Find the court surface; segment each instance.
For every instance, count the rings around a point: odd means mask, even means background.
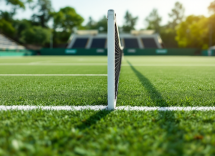
[[[214,155],[215,135],[215,114],[214,110],[215,100],[215,57],[162,57],[141,56],[135,57],[124,57],[122,62],[117,103],[118,110],[114,111],[109,111],[97,109],[88,110],[92,108],[107,106],[107,57],[77,56],[75,57],[4,57],[0,58],[0,110],[0,148],[0,154],[5,155],[17,154],[68,155],[74,154],[81,155],[129,155],[132,150],[136,156],[144,152],[147,155],[193,155],[197,153],[200,155]],[[160,108],[155,110],[145,111],[147,109],[130,111],[120,108],[133,108],[138,107],[143,108]],[[14,105],[24,109],[8,109],[4,112],[1,108],[6,107],[12,108]],[[74,109],[79,107],[88,108],[81,111]],[[49,108],[55,108],[60,106],[62,108],[70,108],[55,110]],[[25,111],[28,107],[36,107],[36,109]],[[175,110],[170,108],[180,108],[180,111]],[[196,107],[196,110],[185,110]],[[199,108],[211,108],[206,110]],[[165,110],[159,110],[165,107]],[[50,109],[42,109],[46,107]]]

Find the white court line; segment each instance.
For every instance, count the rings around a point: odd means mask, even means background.
[[[30,63],[0,63],[0,66],[107,66],[107,63],[45,63],[34,62]],[[204,66],[206,67],[215,66],[215,64],[132,64],[132,66],[186,66],[184,67],[189,66],[187,67],[192,66],[190,67],[195,66]],[[131,66],[127,64],[126,64],[122,64],[122,66]]]
[[[68,76],[72,77],[77,76],[84,76],[82,77],[87,76],[107,76],[107,74],[0,74],[0,77],[14,77],[18,76],[16,77],[21,76],[30,76],[41,77],[56,76]]]
[[[33,66],[107,66],[107,63],[42,63],[36,62],[33,62],[29,63],[0,63],[0,66],[15,66],[13,65],[22,66],[28,65]]]
[[[182,66],[183,68],[183,66],[187,67],[191,66],[189,67],[195,66],[193,67],[197,66],[201,66],[199,67],[204,66],[206,67],[215,66],[215,63],[214,65],[212,64],[213,65],[207,64],[209,65],[201,64],[132,64],[132,66],[177,66],[175,67],[180,66],[178,67]],[[124,66],[131,66],[129,65],[121,65]]]
[[[96,106],[31,106],[25,105],[27,106],[0,106],[0,111],[20,110],[28,111],[29,110],[38,110],[36,109],[45,110],[52,110],[61,111],[59,110],[73,111],[92,110],[98,111],[101,110],[107,110],[107,106],[100,105]],[[133,106],[135,107],[127,106],[118,106],[120,107],[116,107],[116,110],[135,111],[215,111],[215,107],[143,107]]]

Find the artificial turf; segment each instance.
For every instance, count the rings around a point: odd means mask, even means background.
[[[179,156],[184,155],[215,155],[215,132],[214,128],[215,124],[215,115],[214,111],[168,112],[150,111],[152,112],[136,111],[92,111],[88,110],[80,111],[49,111],[35,110],[33,111],[0,111],[0,155],[156,155],[175,155]],[[127,105],[132,106],[213,106],[215,105],[215,57],[147,57],[139,56],[137,57],[124,57],[123,59],[120,77],[117,106]],[[30,76],[8,77],[0,76],[0,105],[42,105],[46,106],[69,105],[107,105],[107,77],[88,77],[84,76],[76,77],[38,77]],[[107,57],[80,57],[30,57],[8,58],[0,58],[0,74],[107,74]]]
[[[1,80],[0,85],[1,83],[0,97],[1,105],[41,105],[45,106],[70,105],[107,105],[107,95],[106,91],[107,86],[106,77],[64,77],[59,77],[0,77]]]
[[[121,72],[118,101],[118,105],[148,106],[211,106],[215,106],[215,83],[214,79],[215,75],[215,66],[209,67],[177,66],[160,66],[153,67],[143,66],[145,67],[139,66],[135,67],[130,62],[130,66],[123,67]]]
[[[117,105],[120,106],[215,106],[215,58],[213,57],[142,57],[124,57],[123,59],[120,77],[118,97]],[[87,77],[85,76],[75,77],[5,77],[0,76],[0,84],[1,88],[0,93],[1,104],[8,105],[107,105],[107,77]],[[107,57],[79,57],[33,57],[0,59],[0,74],[107,74]]]
[[[215,132],[214,128],[215,124],[215,116],[214,112],[199,112],[195,111],[189,112],[161,112],[155,111],[151,112],[125,111],[91,111],[87,110],[83,111],[46,111],[37,110],[33,111],[4,111],[0,112],[0,155],[44,155],[48,156],[57,155],[128,155],[149,155],[182,156],[180,155],[210,156],[215,155]]]

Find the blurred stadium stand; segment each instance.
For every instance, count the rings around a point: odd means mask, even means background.
[[[145,49],[154,48],[158,49],[163,48],[162,45],[162,41],[159,35],[155,33],[151,30],[145,30],[143,31],[131,31],[131,33],[120,33],[121,43],[125,48]],[[98,31],[96,30],[82,30],[80,31],[76,31],[76,33],[72,34],[69,40],[69,43],[67,48],[71,49],[74,48],[81,48],[85,49],[100,48],[107,48],[107,34],[98,33]]]
[[[24,46],[20,45],[4,36],[3,34],[0,34],[0,49],[3,50],[23,50],[26,48]]]
[[[139,48],[138,41],[138,39],[136,38],[124,38],[124,47],[127,48]]]
[[[148,38],[150,37],[146,38],[141,38],[141,40],[145,48],[159,48],[156,43],[154,38]]]
[[[215,56],[215,46],[213,46],[209,48],[208,51],[208,56]]]

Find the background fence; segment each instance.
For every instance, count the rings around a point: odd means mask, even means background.
[[[75,49],[55,48],[51,49],[49,48],[45,48],[38,51],[28,50],[1,50],[0,48],[0,56],[22,56],[41,55],[91,55],[106,56],[107,54],[107,49]],[[215,56],[215,50],[212,50],[210,53],[208,50],[204,50],[202,51],[198,49],[182,49],[177,48],[179,49],[124,49],[124,54],[125,56],[132,55],[159,55],[157,56],[166,55],[170,55],[187,56],[193,56],[197,55],[201,56]]]
[[[0,56],[30,56],[35,55],[38,53],[36,51],[30,50],[8,50],[10,49],[6,50],[1,50],[0,48]]]
[[[107,55],[107,49],[62,49],[58,48],[60,49],[41,49],[40,53],[42,54],[40,55]]]
[[[124,49],[124,55],[188,55],[192,56],[193,55],[199,55],[201,54],[199,50],[197,49]]]

